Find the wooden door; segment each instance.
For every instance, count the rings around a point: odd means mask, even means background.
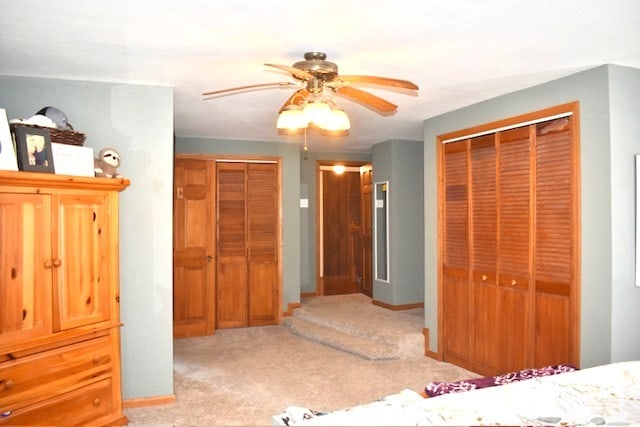
[[[246,165],[242,163],[218,163],[216,166],[217,184],[216,196],[217,200],[216,207],[217,263],[216,280],[217,284],[216,295],[217,316],[216,324],[218,328],[226,328],[247,326],[248,322],[247,232],[246,215]]]
[[[173,309],[174,317],[174,336],[181,337],[213,334],[215,327],[215,244],[213,223],[215,178],[213,162],[205,160],[185,159],[176,158],[174,168],[174,303]]]
[[[498,176],[498,255],[497,259],[498,277],[498,298],[497,302],[499,355],[498,372],[510,372],[531,365],[532,357],[531,338],[531,299],[529,294],[531,283],[531,273],[530,269],[532,245],[531,226],[531,172],[530,127],[523,127],[501,132],[497,135],[499,146],[497,170]]]
[[[253,326],[274,324],[278,323],[277,313],[279,313],[278,276],[278,206],[277,165],[273,163],[247,163],[247,190],[246,203],[248,236],[248,325]]]
[[[81,194],[62,194],[55,197],[57,209],[54,210],[54,251],[53,255],[55,270],[54,295],[54,330],[64,330],[109,320],[111,311],[109,296],[111,278],[109,274],[109,267],[114,260],[110,259],[109,244],[109,207],[106,193],[85,193]]]
[[[0,344],[13,343],[50,334],[52,330],[51,298],[52,290],[52,283],[51,220],[51,196],[34,194],[1,193],[0,198],[0,284]]]
[[[577,366],[579,359],[579,247],[578,140],[576,126],[577,102],[513,119],[513,128],[507,129],[503,120],[498,127],[503,129],[465,140],[458,133],[442,136],[442,140],[453,139],[457,141],[439,146],[440,200],[440,260],[440,309],[443,358],[480,374],[491,375],[537,366],[563,363]],[[536,117],[561,116],[532,124]],[[479,135],[493,125],[477,128]],[[468,129],[459,133],[474,134],[476,129]]]
[[[217,162],[217,220],[216,224],[218,245],[217,250],[217,328],[228,328],[274,324],[278,323],[279,301],[278,282],[279,284],[278,236],[279,213],[278,164],[272,163]]]
[[[361,292],[372,298],[372,258],[373,254],[372,249],[372,212],[373,208],[372,201],[372,165],[367,165],[360,168],[361,198],[361,216],[362,220],[361,224],[360,241],[362,265]]]
[[[576,273],[578,261],[577,222],[577,138],[572,137],[575,131],[573,117],[566,117],[549,122],[540,123],[535,127],[536,137],[535,151],[536,156],[535,228],[536,246],[534,263],[535,279],[535,298],[533,302],[535,315],[535,324],[534,365],[539,366],[561,363],[577,365],[579,358],[578,332],[576,310],[577,298]]]
[[[441,161],[442,168],[443,194],[442,214],[444,227],[442,231],[442,292],[441,309],[443,324],[443,351],[446,360],[468,368],[470,357],[470,337],[472,300],[469,279],[469,246],[468,187],[468,161],[467,148],[468,142],[465,140],[448,144],[442,150],[443,157]]]
[[[471,266],[472,291],[471,336],[471,370],[484,375],[491,375],[498,371],[497,349],[500,345],[498,338],[498,315],[497,300],[498,296],[497,279],[497,222],[496,142],[494,134],[474,138],[470,140],[471,208],[471,245],[472,249]]]
[[[323,291],[324,295],[346,294],[360,292],[360,286],[358,276],[362,270],[359,249],[361,215],[360,204],[360,175],[349,171],[339,175],[331,171],[322,171],[323,207],[322,233],[323,245]]]

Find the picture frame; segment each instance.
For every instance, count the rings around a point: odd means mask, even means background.
[[[18,171],[17,159],[13,141],[11,134],[7,116],[6,109],[0,108],[0,170],[5,170]]]
[[[19,169],[22,171],[27,171],[47,173],[55,173],[50,135],[49,131],[44,128],[38,128],[18,125],[14,127],[14,133]]]

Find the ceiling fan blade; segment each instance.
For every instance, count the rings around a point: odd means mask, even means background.
[[[391,86],[415,90],[419,90],[419,87],[410,81],[390,78],[385,77],[362,75],[340,75],[335,79],[345,83],[356,84],[360,83],[363,84],[370,84]]]
[[[337,94],[356,101],[373,108],[383,113],[394,113],[397,109],[397,105],[396,105],[370,93],[348,86],[343,86],[333,89]]]
[[[220,90],[206,92],[202,93],[202,96],[207,97],[211,97],[222,94],[230,92],[236,92],[249,90],[253,89],[275,87],[282,87],[299,86],[299,83],[289,82],[273,82],[275,83],[270,83],[256,84],[237,87],[224,89]]]
[[[272,67],[288,72],[298,79],[306,81],[313,79],[315,77],[311,73],[291,66],[265,63],[264,65],[267,66]]]
[[[283,104],[278,113],[281,113],[285,108],[290,105],[299,105],[303,104],[306,98],[312,94],[303,88],[297,91],[287,99],[287,101]]]

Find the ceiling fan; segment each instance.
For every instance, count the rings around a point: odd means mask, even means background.
[[[303,61],[295,62],[292,66],[267,63],[263,65],[288,72],[297,81],[291,82],[280,82],[256,84],[206,92],[202,94],[205,100],[229,93],[265,88],[288,87],[298,87],[299,89],[290,96],[280,109],[279,114],[292,106],[300,106],[319,99],[325,95],[325,91],[353,100],[381,114],[386,115],[396,113],[397,105],[370,93],[354,87],[354,85],[371,85],[404,89],[415,95],[419,87],[410,81],[392,78],[364,75],[339,75],[338,66],[334,63],[326,60],[326,54],[321,52],[306,52]]]

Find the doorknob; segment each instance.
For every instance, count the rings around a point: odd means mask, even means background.
[[[206,261],[208,262],[212,262],[213,258],[212,256],[208,255],[206,257]]]

